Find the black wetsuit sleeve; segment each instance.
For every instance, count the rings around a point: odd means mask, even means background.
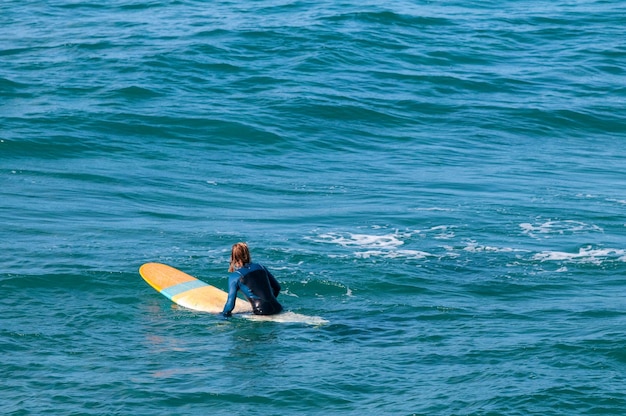
[[[267,273],[268,279],[274,295],[274,297],[278,297],[281,287],[277,280],[276,279],[266,267],[265,269]]]

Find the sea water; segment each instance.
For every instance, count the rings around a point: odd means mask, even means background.
[[[520,415],[623,414],[626,409],[626,9],[620,0],[540,1],[215,1],[184,0],[10,1],[0,2],[0,370],[0,412],[7,415],[204,415],[261,414]],[[137,270],[144,262],[164,262],[225,289],[230,246],[247,240],[254,259],[270,268],[284,287],[279,299],[290,313],[320,318],[308,324],[220,317],[178,308],[143,282]]]

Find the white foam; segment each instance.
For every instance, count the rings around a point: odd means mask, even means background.
[[[611,199],[607,199],[608,202],[614,202],[622,205],[626,205],[626,200]]]
[[[393,250],[389,251],[381,250],[370,250],[366,251],[356,252],[355,255],[360,258],[382,257],[387,258],[399,258],[422,259],[433,255],[432,254],[416,250]]]
[[[430,227],[430,231],[438,232],[440,233],[432,238],[442,240],[448,239],[452,239],[456,236],[454,232],[450,230],[451,227],[443,225],[440,226]]]
[[[483,245],[480,245],[473,241],[472,241],[462,250],[475,253],[478,252],[487,252],[502,253],[519,252],[523,252],[527,250],[516,249],[508,247],[499,247]]]
[[[356,247],[379,248],[394,248],[403,245],[404,243],[399,237],[399,233],[380,235],[358,234],[349,233],[346,235],[335,233],[327,233],[319,235],[319,237],[322,241],[340,245],[344,247]]]
[[[442,230],[446,231],[449,227],[445,225],[438,225],[440,226],[435,226],[430,228],[430,230],[435,231]]]
[[[536,254],[533,258],[540,261],[564,261],[600,264],[603,261],[615,258],[619,261],[626,262],[626,250],[618,249],[592,249],[590,246],[580,249],[578,253],[571,253],[555,251],[546,251]]]
[[[570,220],[558,221],[554,221],[550,220],[538,225],[534,225],[529,223],[521,223],[519,225],[523,233],[535,238],[537,234],[549,235],[554,234],[562,235],[567,234],[571,234],[587,232],[603,232],[602,228],[592,224],[588,224],[583,222]]]
[[[457,252],[456,251],[455,247],[447,245],[444,245],[443,248],[447,251],[446,256],[450,258],[456,258],[460,257],[460,254]]]
[[[367,258],[378,257],[395,259],[394,258],[422,259],[433,254],[417,250],[403,249],[399,248],[405,244],[403,240],[411,237],[415,232],[400,232],[396,231],[392,233],[378,235],[355,233],[325,233],[318,236],[316,241],[335,244],[349,248],[356,248],[355,256],[362,258]],[[442,226],[437,230],[446,230],[447,228]]]
[[[292,312],[284,312],[274,315],[263,315],[245,314],[241,316],[245,318],[254,321],[268,321],[282,323],[299,323],[309,325],[323,325],[328,323],[329,321],[321,317],[317,316],[310,316],[296,313]]]

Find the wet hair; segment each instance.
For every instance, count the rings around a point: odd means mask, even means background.
[[[231,255],[230,259],[229,272],[233,272],[237,268],[243,267],[247,264],[251,263],[251,258],[248,246],[245,242],[238,242],[232,246]]]

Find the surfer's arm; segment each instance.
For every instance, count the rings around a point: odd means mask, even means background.
[[[234,309],[237,296],[238,286],[238,277],[233,278],[232,275],[229,279],[228,297],[221,315],[227,316],[231,316],[233,309]]]

